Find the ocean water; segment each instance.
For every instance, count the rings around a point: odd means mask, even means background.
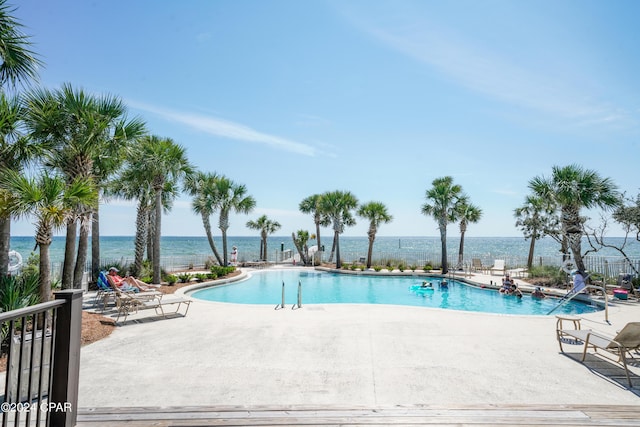
[[[422,266],[425,261],[440,262],[440,237],[396,237],[382,236],[375,239],[373,257],[378,260],[395,259]],[[529,250],[529,241],[519,237],[465,237],[464,259],[480,258],[485,265],[492,265],[494,259],[506,259],[509,266],[525,265]],[[181,262],[194,262],[214,256],[205,237],[187,237],[167,236],[161,238],[161,255],[163,259],[175,259]],[[134,236],[105,236],[100,238],[101,244],[101,258],[104,262],[115,261],[131,261],[134,256]],[[259,259],[260,238],[256,236],[228,236],[228,252],[235,245],[238,249],[238,261],[253,261]],[[367,237],[340,236],[341,259],[345,262],[355,261],[367,256],[368,242]],[[285,252],[285,256],[296,251],[290,236],[270,236],[268,240],[268,260],[277,261],[282,259],[282,248]],[[560,246],[552,239],[546,238],[536,241],[535,254],[536,259],[561,260]],[[19,252],[25,260],[34,249],[34,238],[25,236],[11,237],[11,249]],[[50,248],[52,263],[63,262],[65,236],[56,236]],[[447,248],[449,262],[456,262],[459,248],[459,237],[448,237]],[[640,242],[632,241],[624,249],[629,257],[640,260]],[[619,259],[620,255],[617,251],[607,248],[590,255]],[[328,258],[332,244],[332,236],[320,236],[325,252],[324,261]],[[622,245],[622,238],[610,238],[607,242],[611,244]],[[214,237],[218,250],[222,255],[222,242],[219,236]],[[583,243],[583,252],[589,248],[586,239]],[[313,245],[316,241],[310,241],[309,246]]]

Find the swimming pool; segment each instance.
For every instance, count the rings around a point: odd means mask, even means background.
[[[394,276],[352,275],[300,270],[277,270],[272,271],[254,273],[246,280],[195,291],[189,295],[195,298],[211,301],[248,304],[271,304],[275,306],[281,303],[282,283],[285,282],[285,303],[290,306],[297,302],[298,281],[302,287],[302,304],[323,304],[340,303],[405,305],[491,313],[529,315],[545,315],[557,305],[558,298],[535,299],[526,293],[523,298],[502,295],[498,291],[473,287],[456,281],[449,281],[447,289],[439,289],[438,279],[433,278],[434,288],[431,292],[411,289],[422,282],[422,277]],[[556,310],[553,314],[578,314],[599,311],[598,307],[571,301]]]

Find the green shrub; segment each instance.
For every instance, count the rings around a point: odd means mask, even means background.
[[[40,302],[39,291],[40,282],[37,270],[27,270],[26,274],[23,269],[23,274],[16,276],[10,276],[0,277],[0,311],[5,312],[19,309],[34,305]],[[1,350],[0,355],[6,350],[8,344],[9,322],[3,324],[0,334]],[[19,328],[23,325],[19,319],[15,322],[14,327]]]
[[[189,273],[182,273],[177,276],[179,282],[182,283],[188,283],[191,279],[192,275]]]
[[[202,282],[206,280],[207,280],[207,274],[205,273],[198,273],[194,275],[196,276],[195,277],[198,282]]]
[[[544,278],[548,279],[548,285],[561,285],[566,283],[567,279],[567,274],[563,270],[556,266],[544,265],[546,266],[532,266],[529,272],[529,278]]]
[[[374,271],[379,272],[381,271],[382,267],[378,265],[376,265],[372,268],[374,268]]]
[[[417,270],[417,265],[413,264],[409,266],[409,269],[413,272],[415,272],[416,268]]]
[[[166,275],[164,280],[168,283],[169,286],[171,286],[175,284],[177,282],[178,278],[176,275],[175,275],[170,274]]]
[[[7,276],[0,278],[0,311],[4,312],[19,309],[39,303],[39,287],[40,283],[38,275],[31,272],[26,274],[24,272],[18,276]]]
[[[150,284],[154,281],[153,280],[152,276],[144,276],[139,279],[145,283]]]
[[[212,272],[208,273],[207,272],[206,276],[208,280],[215,280],[217,278],[217,274]]]
[[[425,264],[423,268],[424,271],[427,272],[432,270],[433,268],[434,267],[430,264]]]
[[[236,267],[234,266],[224,266],[214,265],[210,267],[210,272],[215,274],[217,278],[218,277],[222,277],[227,275],[230,274],[235,271]]]
[[[406,267],[402,262],[398,267],[398,268],[401,272],[405,272],[403,271],[407,268]]]
[[[38,253],[31,252],[27,260],[23,265],[21,269],[21,275],[30,275],[34,274],[37,276],[39,273],[39,263],[40,257]]]

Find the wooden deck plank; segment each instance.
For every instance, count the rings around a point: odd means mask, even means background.
[[[624,405],[463,405],[447,407],[442,406],[412,405],[377,408],[311,407],[243,407],[239,406],[167,407],[93,408],[80,409],[77,427],[126,426],[132,427],[143,426],[285,426],[366,426],[370,427],[386,425],[397,426],[405,425],[452,426],[506,425],[519,426],[640,426],[640,401],[638,406]]]

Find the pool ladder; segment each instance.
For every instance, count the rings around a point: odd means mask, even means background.
[[[605,288],[603,286],[591,285],[586,285],[584,289],[594,289],[602,291],[604,296],[605,310],[605,321],[609,323],[608,314],[608,299]],[[579,292],[573,292],[569,291],[566,295],[563,296],[555,307],[550,310],[547,314],[548,315],[552,313],[561,306],[575,297],[581,293]]]
[[[302,292],[301,283],[299,280],[298,284],[297,301],[298,302],[291,307],[292,310],[302,308]],[[282,284],[281,303],[277,304],[275,308],[277,310],[286,308],[285,307],[285,284],[283,280]]]

